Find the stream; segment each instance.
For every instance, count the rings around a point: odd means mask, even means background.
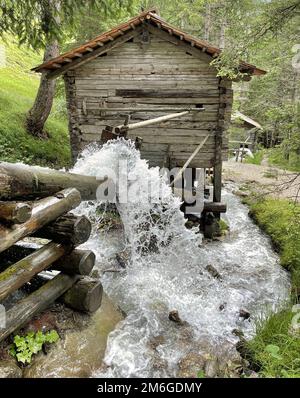
[[[157,168],[149,168],[146,161],[141,159],[139,153],[129,141],[117,140],[105,144],[100,150],[92,147],[85,149],[72,172],[98,176],[99,170],[110,167],[120,178],[119,160],[126,160],[129,173],[132,199],[129,203],[116,203],[123,225],[123,229],[111,232],[96,227],[103,217],[97,209],[99,202],[85,202],[76,210],[80,214],[85,214],[96,222],[91,239],[81,247],[93,250],[97,257],[97,265],[105,291],[115,304],[127,315],[109,335],[103,366],[93,373],[93,377],[170,377],[182,375],[187,362],[196,357],[196,364],[200,367],[203,360],[215,357],[227,364],[235,355],[235,348],[238,338],[232,331],[236,329],[244,332],[246,339],[254,335],[257,321],[284,304],[289,296],[290,283],[288,275],[279,264],[279,258],[273,251],[270,241],[248,217],[248,210],[232,192],[233,186],[227,185],[223,192],[223,200],[229,206],[225,218],[230,226],[230,234],[221,242],[204,242],[196,228],[189,230],[184,227],[185,219],[179,209],[179,199],[174,196]],[[116,260],[116,253],[122,253],[127,260],[124,269]],[[215,279],[206,269],[209,264],[219,271],[220,277]],[[179,311],[179,322],[169,321],[169,311]],[[161,198],[150,203],[148,190],[150,184],[154,196]],[[248,320],[240,316],[240,309],[246,309],[251,315]]]

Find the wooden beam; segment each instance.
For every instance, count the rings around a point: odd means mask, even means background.
[[[120,45],[137,36],[141,33],[142,29],[140,26],[133,31],[131,31],[112,41],[99,48],[96,49],[92,52],[82,55],[81,53],[81,59],[78,59],[67,65],[62,66],[59,71],[51,71],[46,75],[47,79],[55,79],[55,78],[71,69],[75,69],[87,62],[103,54]]]
[[[12,333],[28,323],[32,317],[44,310],[58,298],[74,285],[81,277],[77,275],[73,276],[61,274],[57,275],[57,276],[30,295],[16,304],[6,312],[6,326],[4,329],[0,329],[0,342],[6,338]]]
[[[80,192],[83,200],[96,199],[96,192],[99,186],[104,181],[95,177],[79,175],[40,167],[0,162],[0,200],[27,200],[45,197],[52,195],[66,188],[73,187],[77,188]]]
[[[169,120],[189,114],[189,110],[184,112],[177,113],[161,116],[156,118],[143,121],[126,125],[127,126],[121,125],[120,125],[114,128],[117,134],[121,133],[124,130],[131,130],[143,127],[150,125],[156,124]]]
[[[56,270],[71,275],[90,275],[91,272],[95,264],[95,260],[96,258],[94,252],[90,250],[75,249],[71,253],[63,255],[48,268],[50,270]],[[0,254],[0,262],[1,266],[0,271],[4,271],[7,267],[18,262],[19,261],[35,252],[43,247],[43,245],[34,243],[25,243],[21,242],[14,245]]]
[[[42,227],[48,224],[63,214],[77,207],[81,201],[81,197],[78,190],[71,188],[60,192],[55,196],[49,197],[36,202],[33,208],[31,218],[23,224],[15,225],[8,227],[0,224],[0,252],[5,250],[21,239],[33,233]]]
[[[17,290],[32,279],[34,276],[50,266],[54,262],[71,249],[58,243],[51,242],[38,250],[8,268],[0,274],[0,302],[13,292]]]
[[[198,153],[203,146],[204,146],[210,135],[208,134],[197,147],[193,153],[185,163],[178,173],[174,179],[170,184],[170,186],[174,185],[177,180],[180,179],[180,178],[185,170]]]

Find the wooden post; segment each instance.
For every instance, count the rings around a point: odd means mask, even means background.
[[[58,242],[69,243],[75,246],[79,245],[85,242],[89,239],[91,233],[92,227],[90,222],[87,217],[83,216],[76,216],[72,214],[66,214],[56,219],[56,220],[40,229],[35,232],[34,235],[39,237],[44,238]]]
[[[71,249],[58,243],[51,242],[40,249],[9,267],[3,272],[0,275],[0,302],[4,300],[7,296],[18,289],[26,283],[29,282],[32,277],[50,266],[54,262]]]
[[[43,199],[35,203],[32,212],[32,217],[25,223],[8,227],[0,225],[0,252],[1,252],[8,248],[21,239],[28,235],[32,234],[39,229],[63,214],[77,207],[81,201],[80,193],[75,189],[67,189],[60,192],[55,196]]]
[[[58,274],[55,278],[48,282],[36,291],[24,299],[20,301],[7,311],[6,316],[6,326],[4,329],[0,329],[0,341],[1,341],[8,337],[10,334],[24,326],[33,317],[45,309],[69,289],[77,282],[80,277],[79,275],[71,276],[63,274]]]
[[[101,305],[103,289],[100,281],[89,277],[84,277],[77,282],[73,287],[66,292],[63,297],[63,302],[68,306],[78,311],[81,311],[89,313],[95,312]]]
[[[46,197],[54,194],[66,188],[76,188],[80,191],[83,200],[94,200],[96,197],[96,192],[98,187],[105,180],[101,179],[97,180],[96,177],[73,174],[39,167],[24,165],[5,163],[7,162],[0,162],[0,200],[27,200]]]
[[[31,216],[32,206],[26,203],[1,202],[0,203],[0,220],[10,223],[16,224],[20,224],[25,222],[30,219]]]
[[[222,182],[222,163],[219,163],[214,166],[214,180],[213,201],[216,202],[221,202],[221,198]]]

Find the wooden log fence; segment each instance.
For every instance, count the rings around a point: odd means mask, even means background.
[[[4,163],[0,163],[0,304],[9,302],[11,296],[19,289],[23,289],[28,283],[40,278],[45,270],[55,270],[60,272],[49,275],[51,279],[46,281],[42,279],[42,287],[31,285],[31,294],[18,302],[6,312],[6,326],[0,330],[0,342],[12,333],[16,332],[40,312],[44,310],[60,297],[72,309],[89,313],[96,311],[101,306],[102,292],[102,286],[100,280],[89,277],[95,264],[95,254],[89,250],[75,248],[89,239],[92,229],[90,221],[84,216],[77,216],[69,212],[77,207],[82,200],[95,199],[98,187],[105,180],[98,180],[93,177],[83,176],[35,167]],[[23,238],[29,238],[25,243]]]

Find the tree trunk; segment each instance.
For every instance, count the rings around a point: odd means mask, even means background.
[[[19,164],[13,164],[4,162],[0,162],[0,200],[27,200],[45,197],[55,194],[64,189],[73,187],[79,190],[83,200],[95,200],[97,196],[97,188],[103,183],[103,179],[95,177],[69,173],[50,169]]]
[[[225,17],[223,17],[221,23],[220,30],[219,47],[222,51],[225,47],[225,38],[226,27],[227,25]]]
[[[26,121],[26,128],[28,132],[33,135],[39,137],[47,137],[47,135],[44,131],[44,126],[51,111],[54,96],[55,92],[56,80],[48,80],[43,72],[41,78],[39,88],[33,106],[28,113]],[[59,49],[58,42],[54,40],[54,42],[47,44],[44,55],[44,62],[45,62],[59,55]]]
[[[211,6],[210,4],[206,4],[205,9],[205,19],[204,34],[204,38],[207,42],[208,41],[210,40],[211,24]]]

